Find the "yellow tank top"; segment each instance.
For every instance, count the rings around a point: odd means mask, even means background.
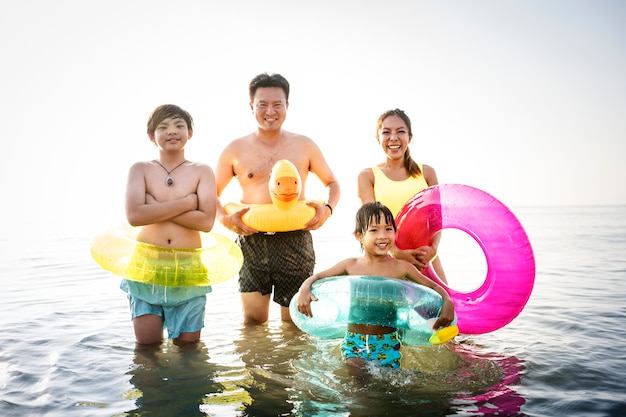
[[[371,168],[374,175],[374,191],[375,199],[389,208],[395,218],[404,205],[416,194],[429,186],[422,174],[417,177],[410,177],[402,181],[395,181],[388,178],[379,167],[375,166]],[[422,165],[418,164],[419,168],[423,173]]]

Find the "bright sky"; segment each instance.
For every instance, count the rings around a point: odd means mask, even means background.
[[[196,122],[195,134],[187,149],[187,158],[214,165],[225,144],[256,127],[248,105],[247,85],[252,77],[263,71],[282,73],[291,83],[290,107],[285,128],[314,138],[325,153],[342,184],[341,210],[352,220],[356,204],[356,173],[380,161],[384,157],[373,136],[377,115],[390,108],[401,107],[411,116],[414,126],[413,158],[436,168],[440,183],[465,183],[489,192],[509,206],[626,204],[623,163],[626,152],[626,3],[620,0],[431,1],[415,0],[366,1],[362,0],[301,2],[282,0],[272,2],[184,0],[175,2],[158,0],[133,1],[25,0],[0,5],[0,86],[3,147],[0,177],[3,181],[4,229],[17,234],[34,231],[57,233],[52,224],[85,232],[100,231],[123,219],[123,197],[127,170],[133,162],[158,156],[145,133],[145,120],[156,105],[173,102],[190,111]],[[321,197],[309,191],[309,198]]]

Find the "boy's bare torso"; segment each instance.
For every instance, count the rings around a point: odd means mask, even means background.
[[[167,173],[157,164],[153,162],[146,162],[144,166],[144,179],[147,193],[154,197],[158,202],[164,202],[182,198],[190,194],[196,193],[200,179],[199,171],[193,167],[193,163],[189,162],[181,166],[170,174],[174,181],[172,187],[166,184]],[[136,239],[140,241],[162,247],[183,248],[198,248],[202,247],[200,232],[182,226],[170,221],[166,221],[143,226]]]

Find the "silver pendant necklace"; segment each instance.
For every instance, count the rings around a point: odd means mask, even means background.
[[[174,184],[174,181],[172,177],[171,178],[171,173],[186,162],[188,162],[189,161],[185,160],[172,169],[168,171],[158,160],[153,160],[166,171],[168,175],[166,179],[166,186],[170,186]]]

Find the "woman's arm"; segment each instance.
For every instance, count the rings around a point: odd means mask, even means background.
[[[358,178],[358,196],[362,204],[373,202],[375,201],[374,186],[374,176],[371,168],[367,168],[359,173]]]

